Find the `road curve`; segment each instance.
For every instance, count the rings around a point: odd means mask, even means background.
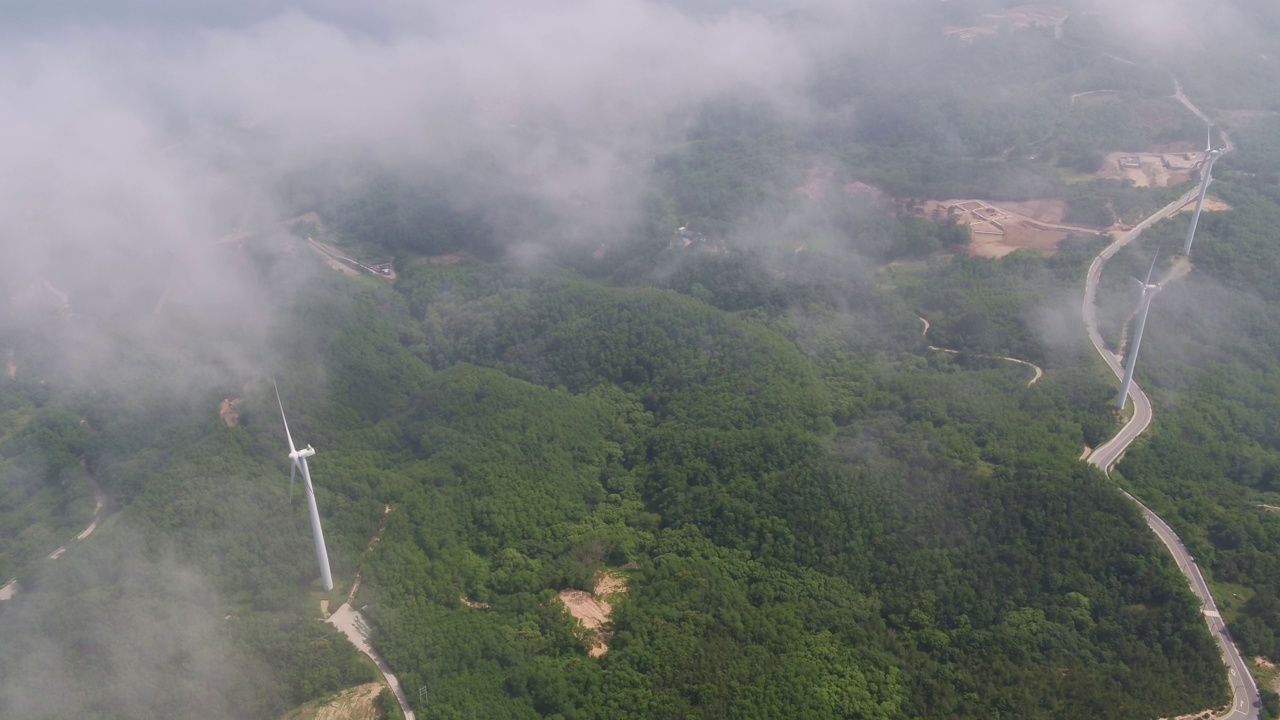
[[[1119,357],[1106,348],[1105,343],[1098,330],[1095,304],[1098,284],[1103,267],[1119,250],[1132,242],[1146,229],[1157,222],[1171,216],[1198,194],[1198,188],[1193,188],[1128,231],[1121,234],[1094,259],[1088,270],[1082,307],[1082,316],[1092,344],[1119,379],[1124,373]],[[1130,396],[1134,403],[1134,414],[1115,437],[1099,447],[1091,454],[1089,462],[1108,473],[1134,440],[1149,427],[1152,417],[1151,403],[1135,382],[1131,387]]]
[[[1200,570],[1194,560],[1172,528],[1155,513],[1126,491],[1126,496],[1139,505],[1148,524],[1168,549],[1198,598],[1210,632],[1221,651],[1223,662],[1227,665],[1233,697],[1231,707],[1218,716],[1219,720],[1258,720],[1260,716],[1260,695],[1250,670],[1233,642]],[[1153,224],[1172,215],[1198,194],[1198,188],[1190,191],[1157,212],[1132,229],[1120,235],[1094,259],[1087,274],[1082,314],[1091,342],[1119,380],[1124,375],[1119,358],[1106,347],[1097,327],[1095,302],[1098,283],[1104,266],[1109,259]],[[1130,393],[1135,411],[1116,436],[1093,451],[1088,458],[1089,463],[1108,473],[1134,440],[1149,427],[1152,420],[1152,407],[1149,399],[1137,384],[1133,382]]]
[[[996,359],[1026,366],[1033,371],[1033,376],[1027,383],[1028,388],[1032,386],[1042,378],[1044,374],[1043,370],[1037,365],[1028,361],[1008,356],[974,355],[978,357]],[[923,324],[922,338],[928,343],[928,333],[931,327],[929,321],[922,316],[916,315]],[[932,351],[942,352],[952,354],[960,354],[958,350],[936,346],[930,344],[926,347]]]

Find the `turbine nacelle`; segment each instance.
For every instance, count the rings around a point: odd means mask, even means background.
[[[306,447],[300,450],[294,450],[289,453],[288,457],[292,460],[296,461],[300,459],[310,457],[316,454],[313,447],[308,444]]]

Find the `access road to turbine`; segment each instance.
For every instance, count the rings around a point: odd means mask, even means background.
[[[1139,505],[1148,524],[1169,550],[1199,600],[1210,632],[1221,651],[1223,662],[1227,666],[1233,695],[1230,709],[1218,716],[1219,720],[1260,720],[1260,695],[1250,671],[1231,638],[1201,571],[1173,529],[1150,509],[1127,492],[1126,496]],[[1197,195],[1199,189],[1193,189],[1120,236],[1094,259],[1087,274],[1082,314],[1090,340],[1119,380],[1124,372],[1118,357],[1107,349],[1097,327],[1095,301],[1099,279],[1106,262],[1153,224],[1171,216]],[[1095,450],[1089,457],[1089,462],[1107,474],[1136,438],[1149,427],[1152,419],[1152,407],[1149,399],[1137,384],[1132,383],[1129,396],[1134,400],[1134,414],[1115,437]]]

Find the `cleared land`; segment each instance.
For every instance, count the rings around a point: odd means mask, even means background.
[[[1224,212],[1232,210],[1233,207],[1221,199],[1210,195],[1206,195],[1203,207],[1201,212]],[[1189,213],[1194,211],[1196,201],[1192,200],[1177,211],[1177,213]]]
[[[1150,153],[1115,152],[1108,154],[1101,168],[1097,171],[1096,176],[1103,179],[1124,180],[1132,181],[1137,187],[1166,187],[1182,183],[1190,179],[1191,173],[1201,163],[1203,152],[1182,152]]]
[[[238,398],[227,398],[222,401],[220,405],[219,412],[220,417],[227,427],[237,427],[239,420],[239,409],[243,399]]]
[[[379,720],[381,716],[374,701],[384,686],[375,682],[348,689],[327,701],[306,704],[283,715],[279,720]]]
[[[559,598],[571,615],[581,623],[586,631],[586,639],[590,644],[589,655],[594,658],[598,658],[609,652],[607,642],[613,635],[605,629],[611,617],[612,607],[608,601],[608,597],[626,592],[626,579],[619,575],[606,572],[597,575],[594,592],[569,589],[560,591]]]
[[[998,258],[1020,249],[1031,249],[1046,256],[1056,254],[1060,243],[1069,236],[1067,231],[1046,226],[1059,222],[1066,206],[1061,201],[1049,200],[1018,203],[1006,203],[998,207],[986,201],[971,199],[926,201],[921,208],[922,214],[937,221],[949,219],[969,226],[972,238],[968,250],[970,254],[981,257]]]

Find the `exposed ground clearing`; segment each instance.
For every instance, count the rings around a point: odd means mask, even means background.
[[[1202,212],[1224,212],[1232,210],[1234,208],[1221,199],[1206,194]],[[1192,200],[1177,211],[1177,213],[1186,213],[1193,212],[1195,207],[1195,200]]]
[[[1040,226],[1035,221],[1018,211],[1010,212],[1016,206],[1025,206],[1039,213],[1051,216],[1055,213],[1060,217],[1065,207],[1058,207],[1061,201],[1048,200],[1019,203],[1007,203],[999,207],[983,200],[959,200],[927,201],[921,205],[920,214],[939,222],[950,219],[969,226],[972,238],[967,250],[972,255],[997,259],[1018,249],[1032,249],[1045,256],[1051,256],[1057,252],[1058,246],[1069,234],[1065,230]],[[1054,224],[1046,219],[1045,224]]]
[[[618,574],[607,572],[597,573],[594,592],[571,589],[562,590],[559,594],[559,598],[573,617],[579,620],[585,629],[586,640],[591,646],[588,652],[591,657],[598,658],[609,652],[607,642],[613,634],[605,629],[611,617],[612,607],[608,601],[609,596],[626,592],[626,578]]]
[[[374,682],[348,689],[340,693],[327,702],[308,703],[285,714],[279,720],[377,720],[381,717],[374,702],[384,686],[380,683]]]
[[[1188,152],[1151,153],[1115,152],[1108,154],[1102,166],[1095,174],[1098,178],[1117,180],[1129,180],[1139,187],[1166,187],[1183,183],[1190,179],[1191,173],[1202,161],[1202,152]]]
[[[227,427],[237,427],[239,419],[239,409],[242,402],[242,398],[226,398],[220,403],[219,415]]]
[[[1010,201],[1002,201],[999,207],[1040,222],[1056,224],[1063,222],[1067,206],[1066,201],[1054,199],[1035,200],[1014,202]]]

